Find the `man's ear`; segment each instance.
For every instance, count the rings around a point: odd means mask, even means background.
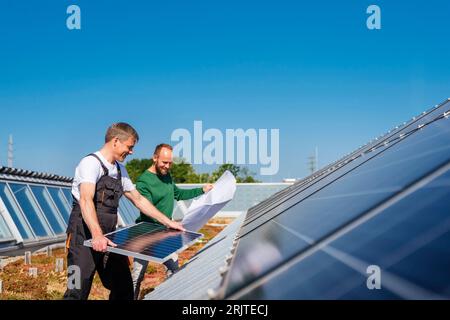
[[[113,138],[113,146],[116,147],[116,145],[119,140],[119,139],[120,138],[117,137]]]

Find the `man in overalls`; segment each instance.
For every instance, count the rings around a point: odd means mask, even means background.
[[[103,235],[115,231],[117,223],[117,214],[120,196],[124,195],[143,213],[155,219],[167,227],[184,231],[183,227],[178,223],[171,220],[159,211],[144,197],[138,192],[129,177],[125,167],[118,162],[123,162],[128,155],[133,153],[133,149],[139,138],[137,132],[129,125],[125,123],[117,123],[108,128],[105,138],[105,143],[101,150],[82,159],[76,169],[72,187],[73,207],[67,230],[68,268],[68,288],[64,296],[65,299],[87,300],[89,295],[95,273],[97,271],[104,286],[110,290],[110,299],[133,299],[133,286],[127,257],[111,253],[106,253],[107,246],[117,246]],[[92,248],[84,247],[83,242],[92,238]],[[72,279],[77,276],[81,277],[78,279]]]

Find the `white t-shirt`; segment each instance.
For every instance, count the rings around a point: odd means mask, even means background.
[[[79,189],[81,183],[89,183],[96,184],[105,173],[98,159],[92,156],[87,156],[81,160],[75,171],[75,174],[72,186],[72,193],[75,198],[78,202],[80,198],[80,187]],[[126,169],[123,165],[119,163],[120,168],[122,177],[122,185],[125,193],[126,192],[136,189],[129,176]],[[118,173],[117,166],[108,162],[99,151],[95,152],[109,172],[109,176],[116,179],[118,178]]]

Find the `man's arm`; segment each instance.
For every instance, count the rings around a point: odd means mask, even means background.
[[[112,241],[108,239],[104,236],[98,221],[98,219],[94,203],[93,201],[95,193],[95,184],[89,183],[80,183],[80,198],[79,202],[82,214],[83,219],[90,231],[92,236],[92,246],[95,251],[105,252],[108,245],[115,247],[116,246]]]
[[[169,228],[185,231],[185,230],[180,223],[171,220],[163,214],[150,202],[135,189],[134,190],[125,192],[124,195],[144,214],[157,220],[164,225]]]
[[[182,200],[188,200],[196,197],[208,192],[213,188],[213,184],[207,184],[200,188],[186,189],[182,189],[178,188],[174,183],[174,196],[175,200],[179,201]]]

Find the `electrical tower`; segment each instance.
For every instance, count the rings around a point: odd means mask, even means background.
[[[9,136],[8,149],[8,167],[13,167],[13,162],[14,156],[13,151],[14,153],[13,144],[13,136],[11,135]]]
[[[309,170],[311,174],[317,171],[318,169],[318,149],[316,146],[314,154],[308,157],[308,170]]]

